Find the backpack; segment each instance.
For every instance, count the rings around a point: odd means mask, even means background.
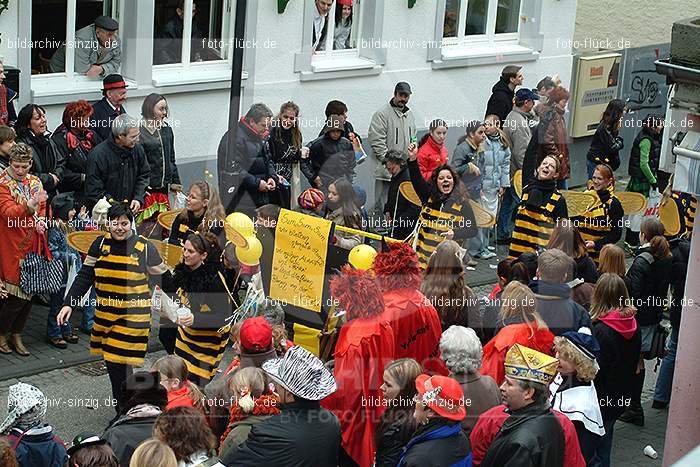
[[[670,333],[669,329],[660,323],[657,323],[653,331],[652,339],[649,351],[644,353],[644,358],[647,360],[657,360],[655,368],[655,372],[661,360],[665,355],[666,341]],[[651,253],[647,252],[644,252],[638,255],[651,265],[655,262],[655,259]]]

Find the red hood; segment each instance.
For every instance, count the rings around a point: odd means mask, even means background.
[[[634,335],[637,329],[637,323],[634,315],[626,316],[622,316],[619,310],[614,310],[599,319],[602,322],[619,333],[627,340],[631,339]]]

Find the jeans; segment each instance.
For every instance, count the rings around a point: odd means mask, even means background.
[[[589,467],[610,467],[611,463],[610,457],[611,458],[613,434],[613,430],[616,419],[612,419],[603,421],[605,431],[605,435],[599,438],[595,449],[595,453]]]
[[[655,388],[654,396],[654,400],[661,402],[670,403],[672,385],[675,367],[676,350],[677,350],[679,330],[677,328],[673,327],[668,341],[666,345],[667,352],[662,361]]]
[[[50,339],[60,339],[64,335],[68,335],[72,334],[72,325],[68,322],[61,326],[57,325],[57,316],[62,307],[65,293],[65,287],[63,287],[57,292],[50,295],[50,302],[49,311],[47,319],[47,337]]]
[[[88,302],[82,309],[82,315],[80,327],[85,331],[89,333],[92,329],[94,321],[95,315],[96,291],[95,293],[95,287],[91,287]]]
[[[469,255],[473,257],[477,257],[484,254],[489,252],[488,248],[489,244],[490,234],[491,228],[478,228],[477,235],[468,241],[468,251]]]
[[[514,226],[513,213],[521,201],[512,185],[506,189],[503,196],[497,222],[497,239],[507,239],[511,237]]]
[[[594,171],[596,166],[598,165],[597,163],[587,159],[586,165],[587,169],[588,180],[591,180]]]

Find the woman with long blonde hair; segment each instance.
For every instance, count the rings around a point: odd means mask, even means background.
[[[598,271],[600,275],[607,273],[612,273],[624,278],[626,271],[625,253],[623,249],[613,244],[607,244],[601,249],[599,258]]]
[[[552,347],[554,336],[537,311],[534,293],[525,285],[517,281],[513,281],[507,285],[501,297],[500,325],[503,326],[492,340],[485,345],[483,350],[482,375],[488,375],[494,378],[498,385],[502,384],[505,376],[504,371],[505,353],[516,343],[549,355],[553,355]]]
[[[186,205],[175,219],[171,227],[168,243],[182,246],[189,235],[198,232],[211,232],[218,236],[223,230],[226,214],[217,189],[207,181],[202,180],[191,183],[188,191]]]
[[[446,240],[438,245],[428,262],[421,287],[421,291],[428,299],[436,309],[440,318],[443,332],[453,324],[474,329],[477,333],[481,333],[481,319],[479,313],[479,305],[475,294],[465,283],[464,265],[462,260],[463,250],[456,241]]]

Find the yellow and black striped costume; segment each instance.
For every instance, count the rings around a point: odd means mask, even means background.
[[[187,219],[184,223],[181,218],[182,214],[176,216],[171,227],[168,240],[168,243],[176,245],[183,246],[185,241],[189,235],[196,232],[204,217],[203,215],[199,217],[195,216],[193,212],[189,211],[186,211]]]
[[[440,243],[446,239],[445,234],[448,230],[452,230],[456,234],[461,226],[464,226],[467,221],[462,213],[464,203],[459,203],[449,200],[443,205],[442,210],[425,207],[421,210],[418,221],[419,225],[415,249],[418,255],[420,264],[422,269],[426,267],[430,257]]]
[[[688,237],[692,235],[694,220],[697,204],[697,199],[690,194],[677,192],[673,192],[672,197],[678,208],[681,221],[681,234],[684,234]]]
[[[588,249],[588,254],[597,266],[601,248],[606,244],[610,243],[614,244],[618,242],[622,235],[622,220],[624,215],[624,211],[619,200],[614,194],[611,188],[599,192],[592,190],[586,191],[596,197],[596,203],[587,210],[580,216],[571,219],[579,230],[584,240],[596,242],[593,248]]]
[[[171,289],[175,288],[174,296],[180,305],[190,309],[194,316],[194,323],[190,326],[179,326],[174,353],[184,359],[194,382],[198,382],[202,386],[212,378],[220,362],[228,342],[229,328],[226,324],[226,319],[232,314],[232,306],[219,267],[218,260],[204,263],[194,271],[182,263],[176,267],[173,276],[173,283]]]
[[[515,258],[526,252],[534,252],[541,248],[545,248],[559,217],[566,217],[567,210],[564,198],[559,191],[555,190],[551,192],[543,194],[545,201],[537,206],[526,203],[531,195],[530,191],[523,193],[521,204],[517,210],[509,252],[509,257]]]
[[[130,365],[141,365],[146,355],[151,322],[151,305],[148,275],[160,275],[167,272],[167,268],[156,248],[143,237],[134,235],[123,241],[116,241],[107,234],[96,239],[90,247],[83,265],[64,303],[73,307],[94,283],[96,293],[95,318],[90,340],[90,351],[94,354],[102,355],[105,361],[114,363]]]

